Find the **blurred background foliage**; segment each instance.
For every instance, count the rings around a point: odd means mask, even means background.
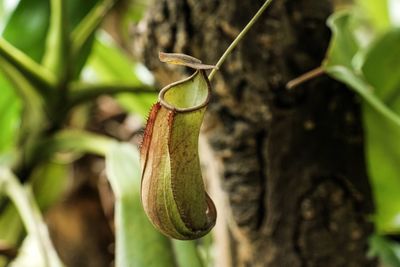
[[[156,100],[155,86],[151,73],[129,53],[129,31],[132,24],[140,20],[149,4],[143,0],[110,1],[106,0],[69,1],[45,0],[1,0],[0,5],[0,29],[2,37],[0,46],[0,213],[0,266],[63,266],[101,266],[97,265],[79,265],[79,260],[71,265],[71,258],[63,250],[69,249],[63,243],[62,234],[50,228],[55,221],[54,208],[64,203],[84,204],[70,200],[87,184],[95,191],[107,229],[115,235],[115,266],[212,266],[212,240],[210,236],[194,242],[172,241],[156,232],[145,217],[139,200],[140,175],[137,148],[140,132],[150,107]],[[400,142],[400,0],[359,0],[352,4],[341,5],[328,21],[333,33],[331,42],[323,68],[330,75],[343,82],[360,95],[366,140],[366,159],[377,211],[371,217],[377,231],[370,239],[370,256],[378,256],[386,266],[400,266]],[[43,221],[48,223],[55,248],[49,238]],[[22,52],[32,60],[21,58],[10,45]],[[87,165],[95,166],[101,164],[94,173],[87,172]],[[110,244],[114,242],[112,237],[106,240]],[[104,23],[99,26],[107,13]]]
[[[74,195],[83,184],[93,183],[79,180],[74,162],[87,153],[106,158],[106,175],[110,181],[114,194],[109,190],[102,197],[106,199],[115,199],[116,255],[115,262],[117,266],[189,266],[205,266],[209,260],[205,252],[207,242],[189,242],[171,241],[154,230],[142,211],[139,195],[140,181],[139,162],[137,149],[138,141],[137,135],[144,123],[149,109],[156,99],[152,75],[144,66],[137,62],[122,48],[129,40],[129,24],[139,20],[147,6],[147,1],[72,1],[18,0],[0,2],[0,26],[2,38],[8,42],[2,45],[0,64],[11,65],[12,71],[4,70],[0,75],[1,96],[0,101],[0,164],[1,168],[0,177],[0,212],[0,266],[61,266],[63,261],[68,266],[110,266],[112,259],[107,263],[90,259],[75,259],[61,250],[68,250],[69,240],[53,241],[57,245],[54,251],[47,230],[42,231],[36,226],[44,225],[43,219],[36,211],[40,210],[44,213],[59,203],[70,201],[68,195]],[[49,69],[58,80],[49,85],[45,94],[41,84],[31,78],[24,68],[25,60],[13,62],[12,51],[6,49],[8,43],[21,51],[36,63]],[[118,134],[118,130],[97,129],[97,134],[88,132],[96,115],[101,120],[108,116],[122,116],[127,125],[128,135]],[[25,133],[26,122],[31,119],[28,106],[42,106],[35,123],[35,138],[28,145]],[[106,31],[98,27],[107,13],[117,18],[119,32]],[[111,106],[113,111],[106,110],[103,115],[96,100],[100,95],[117,95],[114,99],[104,97],[98,100],[106,106]],[[113,217],[107,224],[107,218],[103,216],[104,222],[98,222],[96,217],[87,224],[106,224],[113,231]],[[66,235],[73,235],[75,225],[66,224]],[[27,84],[17,83],[18,75],[26,76]],[[48,224],[54,224],[54,211],[46,219]],[[118,44],[110,35],[119,36]],[[25,157],[30,153],[34,154],[32,160]],[[78,241],[89,239],[82,234]],[[59,41],[64,42],[58,47],[52,47]],[[64,234],[51,231],[52,236]],[[100,183],[96,177],[94,188]],[[75,203],[84,206],[84,201]],[[109,121],[117,124],[113,117]],[[101,236],[105,233],[91,233]],[[94,256],[88,251],[81,252]],[[58,77],[57,69],[62,69]],[[16,177],[11,171],[21,175]],[[13,201],[7,201],[6,195]],[[55,251],[61,254],[61,260]],[[109,189],[107,183],[103,188]],[[110,246],[114,241],[108,240]]]

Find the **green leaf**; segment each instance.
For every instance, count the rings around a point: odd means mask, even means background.
[[[95,0],[86,1],[72,0],[66,2],[57,0],[53,0],[52,9],[52,19],[50,29],[49,27],[50,7],[48,1],[36,0],[21,0],[15,11],[12,15],[4,31],[3,36],[14,46],[37,62],[41,62],[43,57],[44,65],[50,68],[54,73],[45,72],[46,69],[42,67],[30,67],[29,70],[36,75],[43,73],[46,75],[39,75],[42,80],[46,81],[45,86],[40,83],[37,87],[42,90],[49,84],[54,86],[56,82],[55,76],[59,79],[63,79],[66,71],[72,71],[75,78],[79,74],[90,51],[91,41],[86,42],[81,52],[75,59],[73,67],[67,65],[72,63],[67,60],[68,53],[67,52],[66,42],[71,30],[69,26],[73,27],[82,20],[82,19],[97,1]],[[66,5],[66,12],[62,12],[65,8],[61,7],[61,4]],[[69,14],[66,19],[61,17],[65,13]],[[30,23],[26,23],[28,17]],[[43,42],[47,38],[47,43]],[[30,63],[26,59],[24,62]],[[28,67],[35,64],[29,64]]]
[[[0,215],[0,240],[1,240],[12,246],[18,246],[21,236],[23,229],[23,225],[16,209],[15,206],[9,203],[6,207],[2,206],[2,211]],[[6,261],[0,256],[0,267],[6,266]],[[4,205],[4,199],[0,198],[2,205]],[[1,196],[1,191],[0,194]]]
[[[375,234],[370,237],[369,242],[370,247],[369,256],[374,257],[378,257],[383,261],[384,266],[389,267],[400,267],[400,245],[396,242],[391,241],[384,237]]]
[[[34,155],[31,154],[31,150],[35,141],[40,134],[43,128],[36,126],[44,124],[44,108],[42,99],[31,85],[22,74],[10,65],[0,57],[0,67],[2,70],[12,82],[15,88],[18,92],[23,102],[23,109],[20,129],[17,136],[19,144],[25,146],[25,155],[21,155],[17,160],[19,161],[24,160],[30,161]]]
[[[96,5],[98,3],[104,0],[87,0],[83,1],[79,0],[69,0],[67,6],[67,10],[69,25],[68,23],[69,29],[70,36],[72,33],[80,23]],[[76,80],[79,76],[90,54],[94,38],[94,34],[92,34],[80,49],[79,54],[74,56],[73,60],[70,62],[73,62],[73,66],[71,66],[72,70],[72,78]]]
[[[41,210],[46,210],[63,196],[69,184],[70,180],[69,164],[65,164],[52,160],[44,163],[36,168],[31,176],[30,181],[32,185],[32,189],[36,197],[36,200]]]
[[[368,18],[372,23],[378,30],[383,31],[390,27],[391,22],[390,21],[388,0],[378,0],[380,1],[372,0],[358,0],[357,3],[364,11],[366,14]]]
[[[99,35],[93,46],[92,52],[89,58],[82,77],[89,82],[103,83],[107,84],[114,83],[130,84],[138,86],[143,84],[137,77],[135,70],[137,64],[128,59],[128,56],[124,54],[109,37],[103,33],[104,34]],[[151,106],[156,100],[156,96],[148,94],[120,94],[116,99],[128,111],[140,114],[144,118],[146,117]]]
[[[46,38],[50,20],[50,2],[41,0],[20,0],[20,2],[8,21],[3,33],[3,36],[12,44],[38,62],[41,61],[45,51],[45,43],[44,41]],[[64,25],[67,29],[69,34],[85,16],[89,11],[99,0],[87,0],[83,1],[79,0],[70,0],[65,2],[66,8],[68,24]],[[29,18],[29,23],[27,23],[27,18]]]
[[[109,82],[113,82],[117,81],[135,83],[140,86],[141,82],[136,76],[134,72],[135,63],[129,60],[129,56],[119,48],[111,38],[111,37],[104,32],[99,32],[99,33],[93,46],[92,54],[88,60],[87,66],[92,70],[88,70],[88,73],[94,76],[85,76],[82,78],[90,78],[95,81]],[[94,70],[94,73],[90,72]]]
[[[400,232],[400,196],[399,192],[400,184],[399,170],[400,154],[400,129],[399,125],[393,123],[379,113],[372,109],[367,105],[363,105],[363,114],[366,139],[366,148],[368,164],[368,169],[375,198],[375,202],[376,212],[374,216],[376,224],[376,230],[380,233],[396,233]]]
[[[2,33],[11,15],[14,11],[19,2],[19,0],[11,1],[3,0],[1,1],[0,2],[0,33]]]
[[[68,27],[68,32],[71,34],[78,25],[92,9],[98,2],[105,1],[103,0],[87,0],[83,1],[79,0],[68,0],[66,7],[67,7]]]
[[[361,96],[365,101],[362,106],[365,131],[366,148],[368,171],[373,189],[376,206],[375,222],[378,232],[400,232],[400,196],[397,191],[400,186],[400,180],[398,175],[400,158],[400,96],[399,91],[400,87],[400,65],[398,44],[400,40],[400,31],[394,30],[387,33],[371,45],[364,54],[364,61],[361,67],[362,74],[358,74],[347,66],[340,65],[328,66],[325,71],[335,78],[347,84]]]
[[[327,54],[327,55],[323,63],[323,67],[327,68],[338,65],[347,67],[352,69],[352,62],[353,58],[356,54],[358,52],[359,46],[358,42],[355,36],[355,22],[353,14],[351,10],[343,10],[345,11],[336,12],[330,16],[327,22],[333,34]]]
[[[73,55],[77,55],[90,39],[98,28],[107,13],[111,8],[116,0],[104,0],[97,3],[83,19],[74,30],[71,37],[71,48]]]
[[[122,43],[130,45],[129,44],[131,41],[131,35],[132,23],[138,23],[143,17],[148,7],[147,0],[135,0],[133,1],[121,2],[122,6],[124,9],[124,13],[120,17],[118,22],[119,34],[122,40]]]
[[[0,59],[6,62],[12,66],[31,83],[31,85],[35,85],[37,91],[43,95],[47,95],[50,87],[55,84],[55,79],[54,75],[50,71],[39,64],[33,60],[27,55],[16,48],[11,44],[4,39],[0,37]],[[10,78],[12,78],[6,71],[4,74]]]
[[[370,173],[372,177],[377,204],[377,210],[378,230],[389,232],[396,232],[400,231],[400,197],[398,193],[400,186],[399,170],[400,154],[400,125],[379,114],[365,107],[364,112],[365,124],[367,129],[368,147],[368,156],[370,164]],[[400,41],[400,29],[394,29],[387,32],[372,44],[365,55],[365,60],[361,68],[365,80],[372,86],[374,96],[380,100],[400,121],[400,51],[399,47]]]
[[[189,241],[173,240],[172,242],[176,257],[176,260],[178,264],[178,266],[183,267],[187,266],[194,267],[201,267],[205,266],[202,261],[198,250],[194,241]]]
[[[400,42],[400,28],[395,28],[384,34],[371,45],[365,55],[365,59],[361,68],[363,74],[367,82],[375,88],[374,93],[380,99],[387,105],[395,110],[400,115],[400,50],[399,46]]]
[[[163,267],[175,266],[172,249],[169,240],[157,232],[148,221],[141,206],[140,199],[140,176],[139,155],[137,149],[131,145],[127,144],[115,144],[106,156],[106,172],[115,196],[115,212],[116,234],[116,267],[139,266],[154,267],[158,266]]]
[[[345,83],[363,97],[364,101],[362,105],[363,119],[365,130],[366,154],[368,167],[368,171],[374,194],[376,210],[374,218],[378,232],[396,232],[400,231],[400,221],[398,218],[400,214],[400,196],[397,189],[400,188],[400,180],[398,176],[398,168],[400,160],[400,144],[399,140],[400,132],[400,117],[390,109],[378,98],[373,94],[374,89],[368,84],[350,70],[343,67],[337,67],[329,69],[328,73],[336,79]]]
[[[50,8],[49,1],[37,0],[20,0],[19,4],[11,16],[4,30],[3,35],[6,40],[7,40],[17,48],[29,56],[38,63],[41,61],[45,48],[44,40],[46,39],[47,32],[49,21],[49,16]]]
[[[7,40],[17,48],[29,56],[38,63],[42,61],[46,48],[46,43],[42,40],[46,40],[48,32],[50,20],[50,6],[49,1],[37,0],[20,0],[20,2],[8,21],[3,33],[4,38]],[[98,1],[96,0],[87,0],[83,1],[79,0],[70,0],[65,2],[67,17],[65,25],[61,25],[66,28],[69,35],[76,26],[86,15],[89,11]],[[74,69],[75,77],[79,74],[89,54],[92,43],[89,40],[82,50],[83,50],[75,60],[74,63]],[[48,55],[46,61],[51,61],[51,60]],[[54,52],[47,49],[48,54]],[[29,23],[27,23],[27,18],[29,18]],[[51,35],[56,36],[53,32]]]
[[[392,110],[385,105],[374,93],[375,89],[369,84],[361,77],[351,70],[345,67],[341,66],[332,66],[334,67],[327,68],[326,72],[334,78],[346,84],[352,88],[356,92],[372,107],[392,123],[400,127],[400,117]]]
[[[366,156],[368,167],[368,171],[374,195],[376,210],[374,218],[378,232],[400,232],[400,196],[397,191],[400,186],[400,180],[398,175],[400,158],[400,96],[399,91],[400,87],[400,74],[399,45],[400,37],[399,30],[393,30],[386,33],[368,47],[364,49],[360,47],[356,50],[352,49],[344,53],[330,53],[324,66],[327,73],[336,79],[348,85],[363,98],[362,106],[366,148]],[[349,38],[340,38],[336,36],[344,36],[341,32],[348,33],[353,31],[348,23],[335,23],[336,27],[331,45],[335,49],[346,49]],[[359,62],[360,68],[355,69],[352,63],[355,54],[362,55]],[[341,21],[342,17],[333,16]]]
[[[143,84],[138,86],[136,85],[120,83],[111,84],[103,83],[96,84],[80,83],[74,83],[71,87],[70,95],[69,100],[69,106],[73,107],[86,101],[93,101],[97,97],[103,95],[115,95],[123,93],[140,94],[144,93],[147,94],[151,94],[155,95],[156,93],[153,87],[148,86]]]
[[[116,140],[110,138],[103,135],[99,135],[94,133],[87,132],[82,130],[67,129],[57,133],[55,135],[43,140],[37,144],[37,148],[35,152],[36,158],[39,161],[48,160],[53,157],[57,153],[64,152],[86,153],[90,153],[101,156],[104,156]]]
[[[74,4],[72,10],[71,14],[77,13],[81,15],[81,19],[75,23],[72,31],[71,32],[71,49],[72,61],[74,62],[73,77],[74,79],[78,78],[87,60],[91,53],[92,46],[95,38],[95,32],[98,28],[104,17],[109,10],[114,4],[114,0],[99,0],[101,1],[93,0],[87,2],[91,2],[90,8],[86,10],[86,12],[82,14],[81,1],[73,1]]]
[[[6,80],[4,76],[0,74],[0,86],[1,90],[0,107],[0,123],[1,127],[0,136],[0,165],[2,161],[2,156],[11,152],[15,145],[17,140],[18,132],[20,125],[21,106],[20,99],[12,88],[10,83]]]

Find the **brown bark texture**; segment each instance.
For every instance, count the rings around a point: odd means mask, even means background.
[[[227,247],[230,251],[232,266],[272,266],[276,267],[325,266],[376,266],[376,261],[367,257],[367,239],[373,228],[368,218],[373,207],[364,158],[362,129],[357,97],[344,86],[325,76],[316,78],[291,91],[285,89],[285,84],[291,79],[320,65],[328,46],[330,33],[325,23],[327,18],[332,12],[332,2],[325,0],[276,0],[230,56],[213,81],[213,97],[208,109],[203,133],[211,147],[215,160],[222,164],[218,174],[222,191],[227,201],[228,211],[221,220],[227,222],[230,240]],[[191,71],[168,66],[158,62],[157,51],[186,53],[201,59],[205,63],[214,64],[264,1],[216,0],[161,0],[153,2],[144,20],[135,27],[133,34],[133,50],[154,73],[161,84],[169,83],[182,77]]]

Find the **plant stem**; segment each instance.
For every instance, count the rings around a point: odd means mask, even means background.
[[[16,69],[22,74],[26,76],[28,80],[41,86],[40,90],[47,90],[55,86],[56,80],[52,72],[37,63],[28,56],[15,47],[7,41],[4,38],[0,37],[0,57],[2,58]]]
[[[121,93],[136,93],[155,94],[158,92],[152,86],[129,84],[116,83],[114,84],[82,84],[76,83],[72,84],[71,88],[69,104],[69,109],[83,102],[92,100],[99,96],[104,95],[113,95]]]
[[[71,38],[72,39],[71,50],[72,57],[75,58],[82,49],[91,36],[97,29],[104,17],[107,13],[118,0],[105,0],[99,2],[86,16],[73,31]]]
[[[288,89],[292,89],[303,83],[315,78],[325,73],[324,67],[320,66],[310,71],[305,73],[294,79],[290,81],[286,84],[286,88]]]
[[[8,169],[4,168],[0,168],[0,187],[10,198],[14,203],[16,208],[17,208],[22,220],[29,235],[34,238],[39,246],[39,250],[42,255],[44,263],[46,267],[59,267],[63,266],[51,242],[47,228],[40,213],[39,208],[36,203],[29,188],[24,188],[20,183],[17,177]]]
[[[69,62],[67,62],[69,49],[68,44],[67,44],[69,40],[67,31],[65,1],[61,0],[51,0],[50,3],[51,10],[50,13],[50,23],[48,33],[47,31],[46,48],[45,53],[43,59],[43,66],[52,71],[57,79],[57,84],[63,81],[66,77],[66,71],[68,67]]]
[[[64,130],[60,131],[47,139],[41,142],[38,146],[39,150],[36,153],[36,160],[46,161],[53,156],[58,152],[66,152],[89,153],[100,156],[104,157],[107,152],[110,148],[116,141],[111,138],[82,130]]]
[[[272,0],[266,0],[264,4],[263,5],[248,23],[239,34],[226,50],[222,56],[221,56],[216,65],[216,69],[213,69],[208,77],[209,80],[211,81],[214,76],[216,72],[221,66],[232,51],[234,49],[247,33],[253,25],[272,2]]]

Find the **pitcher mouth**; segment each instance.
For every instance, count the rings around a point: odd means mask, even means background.
[[[204,107],[209,103],[211,94],[211,86],[207,76],[204,70],[196,70],[192,75],[184,79],[171,84],[170,84],[162,89],[159,93],[158,98],[160,104],[167,109],[176,112],[182,112],[180,113],[195,111],[200,109]],[[166,94],[169,90],[178,85],[187,82],[197,76],[195,75],[202,75],[204,80],[205,80],[207,87],[207,94],[199,103],[192,106],[184,107],[179,107],[176,105],[174,105],[164,98]],[[188,92],[183,92],[186,93]]]

